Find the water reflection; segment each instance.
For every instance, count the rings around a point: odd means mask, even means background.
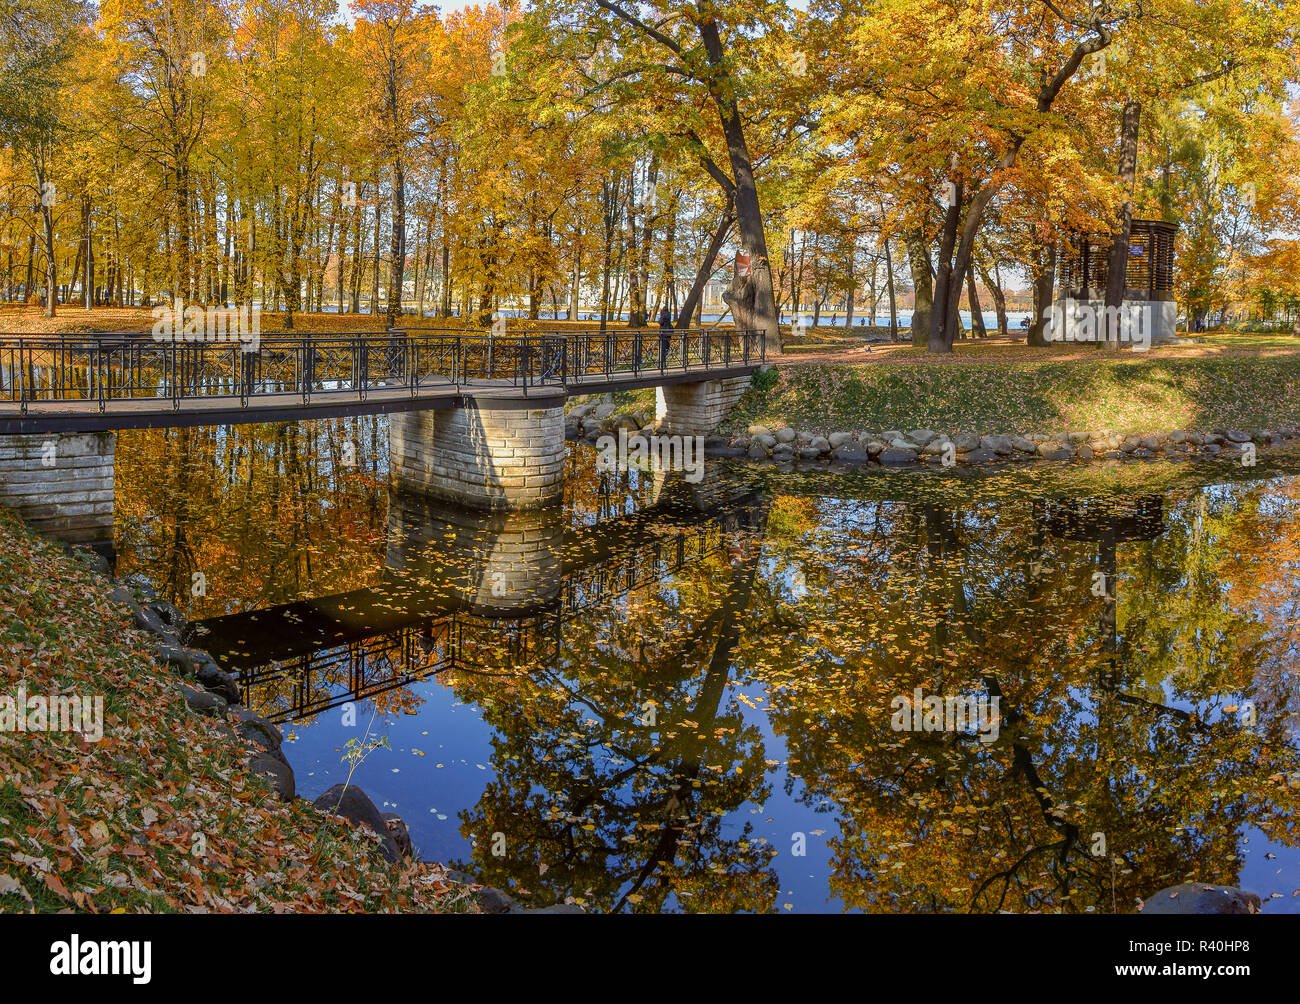
[[[1300,467],[1294,459],[1258,469],[1145,465],[1105,472],[1058,466],[979,476],[938,471],[841,473],[717,467],[699,487],[658,471],[601,478],[585,450],[573,449],[564,507],[544,516],[478,516],[390,492],[377,422],[363,421],[123,435],[118,454],[119,560],[161,582],[201,625],[203,643],[239,671],[249,701],[293,725],[287,750],[309,795],[343,778],[338,749],[355,734],[332,708],[350,700],[392,740],[353,779],[408,818],[423,854],[455,862],[539,905],[572,897],[597,910],[1128,911],[1142,895],[1189,878],[1244,885],[1267,897],[1266,910],[1294,910],[1300,881],[1295,612],[1300,601]],[[893,731],[890,700],[919,688],[928,693],[998,696],[1002,728],[993,744],[962,733]],[[207,569],[208,590],[195,596],[190,575]],[[341,464],[351,441],[359,463]]]

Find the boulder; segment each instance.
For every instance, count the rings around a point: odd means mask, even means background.
[[[1143,436],[1138,447],[1153,452],[1160,449],[1162,445],[1161,438],[1157,435]]]
[[[810,447],[822,454],[829,453],[832,447],[828,439],[818,435],[811,440]]]
[[[804,461],[820,459],[821,453],[819,449],[809,446],[802,446],[797,451],[797,456]]]
[[[222,697],[216,694],[190,687],[183,684],[177,684],[178,688],[190,710],[196,713],[218,718],[224,718],[228,710],[228,702]]]
[[[776,443],[785,444],[793,443],[797,437],[795,430],[787,426],[776,431],[775,435]]]
[[[566,417],[576,421],[583,418],[592,411],[594,405],[589,403],[585,404],[576,405],[569,410]]]
[[[980,437],[970,433],[959,433],[952,437],[952,441],[958,452],[959,453],[967,453],[980,447],[981,441]]]
[[[219,668],[213,663],[209,661],[196,666],[196,677],[205,689],[221,696],[230,704],[240,704],[241,697],[237,681],[233,675]]]
[[[194,675],[196,668],[190,651],[182,646],[168,642],[165,642],[158,647],[157,656],[164,666],[182,675],[189,676]]]
[[[120,581],[133,591],[139,601],[146,602],[151,602],[158,599],[157,593],[149,579],[141,573],[132,573]]]
[[[71,544],[66,546],[68,553],[83,566],[107,578],[112,578],[112,568],[108,559],[102,554],[91,546]]]
[[[1019,436],[1011,437],[1011,445],[1017,451],[1026,454],[1032,454],[1036,452],[1037,448],[1037,444],[1025,437]]]
[[[1154,451],[1144,447],[1138,447],[1130,452],[1129,456],[1136,459],[1148,459],[1154,456]]]
[[[916,450],[891,446],[881,451],[878,460],[883,466],[900,466],[917,462],[918,456]]]
[[[294,800],[296,793],[295,780],[293,770],[282,757],[264,751],[253,754],[248,761],[249,769],[267,778],[280,801],[288,802]]]
[[[611,402],[607,401],[599,404],[591,414],[596,420],[603,420],[613,415],[617,407]]]
[[[242,707],[237,713],[236,733],[245,741],[267,751],[279,751],[283,740],[283,734],[275,725],[253,712]]]
[[[476,897],[481,910],[488,914],[503,914],[515,912],[519,912],[522,908],[518,902],[502,891],[493,887],[484,887],[477,892]]]
[[[752,437],[772,435],[769,427],[761,424],[753,424],[747,427],[747,434]]]
[[[927,429],[916,429],[908,433],[908,438],[919,446],[924,447],[937,438],[938,434],[931,430]]]
[[[834,448],[832,455],[833,459],[840,462],[866,462],[869,458],[868,451],[862,444],[848,441]]]
[[[414,858],[414,850],[409,828],[405,822],[399,815],[391,813],[384,813],[382,817],[386,826],[396,845],[400,854],[406,858]]]
[[[149,608],[157,613],[167,627],[174,632],[178,634],[182,632],[187,623],[186,619],[179,609],[169,602],[162,600],[156,600],[148,604]]]
[[[888,445],[894,449],[907,450],[918,452],[921,448],[919,444],[913,442],[905,437],[899,436],[889,440]]]
[[[323,812],[342,816],[357,825],[363,826],[381,838],[381,845],[385,858],[392,863],[400,858],[398,846],[379,811],[361,789],[353,785],[336,784],[314,800],[313,805]]]
[[[117,584],[108,594],[109,598],[115,602],[125,606],[134,613],[139,605],[136,600],[134,592],[130,587],[122,584]]]
[[[1252,437],[1249,433],[1239,430],[1231,430],[1226,433],[1227,441],[1238,444],[1252,442]]]
[[[979,447],[962,456],[963,463],[973,464],[977,464],[994,462],[1002,459],[1000,455],[991,450]]]
[[[1094,457],[1094,450],[1086,444],[1078,445],[1078,447],[1075,454],[1076,458],[1082,461],[1091,461]]]
[[[772,460],[779,462],[789,462],[793,460],[795,455],[795,450],[793,446],[787,443],[778,443],[772,450],[771,456]]]
[[[846,443],[852,442],[854,438],[852,434],[845,432],[834,432],[827,438],[831,449],[835,449]]]
[[[145,606],[136,608],[133,612],[134,621],[137,627],[161,637],[177,641],[176,633],[166,625],[158,613],[149,607]]]
[[[1004,435],[988,435],[981,437],[979,447],[1002,456],[1007,456],[1013,453],[1015,449],[1010,436]]]
[[[921,451],[923,455],[934,456],[945,454],[951,444],[945,439],[935,438],[924,445]]]
[[[748,458],[754,460],[766,460],[768,457],[768,450],[761,442],[755,441],[749,447],[747,453]]]
[[[1146,899],[1140,912],[1144,914],[1194,914],[1209,915],[1256,914],[1260,912],[1260,896],[1233,887],[1203,883],[1184,883],[1177,886],[1162,889]]]

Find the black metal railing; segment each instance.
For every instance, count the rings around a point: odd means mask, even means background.
[[[634,378],[683,369],[700,371],[757,365],[764,357],[761,335],[753,331],[705,331],[533,332],[507,335],[412,327],[379,332],[276,332],[247,339],[219,341],[159,339],[148,333],[40,334],[0,334],[0,402],[17,402],[24,414],[32,404],[91,402],[102,412],[110,402],[157,400],[179,411],[187,400],[236,399],[243,408],[256,398],[299,396],[305,405],[317,394],[349,394],[363,401],[374,392],[403,391],[413,397],[431,389],[474,386],[557,387],[626,375]]]

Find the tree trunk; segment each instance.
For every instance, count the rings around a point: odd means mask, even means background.
[[[718,24],[712,16],[702,16],[696,24],[710,67],[708,85],[727,143],[735,189],[735,206],[742,247],[750,255],[750,271],[741,287],[727,298],[738,327],[760,330],[766,352],[780,354],[781,342],[769,254],[752,164],[736,95],[736,88],[726,64]]]
[[[702,302],[703,293],[711,274],[714,262],[727,238],[735,221],[735,216],[730,207],[721,218],[698,269],[693,283],[678,315],[676,325],[680,329],[688,328]]]
[[[911,325],[911,341],[914,346],[923,347],[928,344],[931,314],[934,306],[933,270],[929,254],[928,243],[920,230],[914,230],[906,236],[905,241],[914,288],[914,304]]]
[[[943,224],[935,284],[934,305],[931,313],[927,347],[931,353],[944,353],[950,351],[956,327],[950,319],[958,302],[962,271],[954,268],[953,253],[960,225],[960,208],[962,200],[962,186],[953,182]],[[958,280],[955,290],[951,280],[955,270]]]
[[[971,315],[971,336],[979,338],[987,338],[987,330],[982,317],[982,309],[977,292],[973,265],[966,268],[966,280],[969,308]]]
[[[405,175],[403,161],[399,154],[393,161],[393,202],[391,246],[392,256],[390,267],[386,328],[397,327],[402,311],[402,306],[405,264]]]
[[[1038,272],[1033,281],[1033,314],[1027,336],[1027,345],[1034,347],[1044,347],[1048,346],[1047,328],[1051,321],[1051,311],[1054,299],[1054,281],[1057,253],[1055,241],[1046,241],[1041,249]],[[1061,332],[1053,332],[1053,338],[1060,338]]]
[[[1122,115],[1120,146],[1119,175],[1125,189],[1126,197],[1121,209],[1120,224],[1108,256],[1105,297],[1106,317],[1106,345],[1118,347],[1121,333],[1120,320],[1125,288],[1133,209],[1132,193],[1135,181],[1141,109],[1141,103],[1131,98],[1125,104]]]
[[[995,263],[992,275],[982,264],[977,264],[978,272],[994,301],[999,333],[1003,337],[1007,337],[1009,333],[1005,294],[1001,288],[998,267]]]

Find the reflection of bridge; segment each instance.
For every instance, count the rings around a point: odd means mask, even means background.
[[[485,509],[531,509],[555,502],[562,492],[565,443],[563,407],[568,396],[634,388],[658,388],[657,426],[668,434],[698,436],[714,431],[764,358],[762,338],[756,331],[578,331],[501,335],[411,328],[382,332],[265,334],[241,343],[233,332],[224,341],[156,340],[147,333],[28,335],[0,335],[0,499],[41,528],[71,540],[101,540],[112,536],[114,430],[303,420],[367,414],[389,414],[394,480],[405,489]]]
[[[203,645],[239,676],[246,702],[277,720],[299,718],[457,668],[488,671],[555,656],[565,624],[588,611],[660,581],[718,552],[731,532],[761,529],[767,515],[766,497],[748,484],[692,488],[679,482],[668,487],[657,502],[633,514],[575,529],[533,513],[489,516],[450,509],[402,495],[394,496],[390,525],[395,533],[383,579],[372,587],[253,612],[213,618],[197,623]]]

